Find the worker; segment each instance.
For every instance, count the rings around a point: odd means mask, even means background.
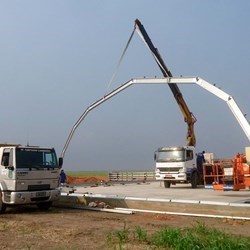
[[[197,165],[197,168],[200,174],[203,174],[203,163],[205,163],[205,156],[204,158],[205,151],[203,151],[199,153],[198,152],[196,161]]]
[[[61,185],[64,185],[66,181],[67,177],[63,169],[62,169],[60,173],[60,181]]]

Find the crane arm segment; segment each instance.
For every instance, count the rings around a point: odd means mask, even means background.
[[[246,118],[243,114],[236,102],[234,101],[233,97],[229,95],[220,89],[204,80],[200,78],[196,77],[169,77],[165,78],[142,78],[132,79],[126,82],[119,87],[109,93],[92,104],[85,110],[77,121],[72,128],[62,151],[61,156],[63,158],[73,136],[75,131],[81,123],[84,120],[88,113],[103,103],[127,88],[134,84],[166,84],[170,85],[177,84],[196,84],[210,92],[226,102],[249,140],[250,142],[250,125]]]
[[[151,79],[147,79],[148,83],[150,81],[155,84],[157,83],[161,83],[162,84],[166,83],[170,85],[175,84],[195,84],[201,87],[219,98],[226,102],[228,106],[244,132],[250,142],[250,125],[244,114],[241,110],[236,102],[233,97],[217,87],[215,85],[208,82],[201,78],[197,77],[168,77],[170,78],[165,78],[157,79],[153,78]]]
[[[183,115],[184,119],[188,126],[187,137],[187,145],[190,146],[195,146],[196,142],[194,130],[194,123],[196,122],[196,118],[194,116],[190,111],[187,105],[177,84],[170,84],[169,86]],[[144,41],[147,45],[148,47],[151,51],[164,77],[172,77],[172,74],[165,64],[160,54],[157,49],[158,48],[155,48],[144,27],[138,19],[136,19],[135,22],[135,26],[137,25],[138,28]]]
[[[63,158],[73,136],[75,131],[81,123],[85,118],[89,112],[97,107],[101,104],[117,94],[130,86],[134,83],[133,79],[123,84],[119,87],[109,93],[92,104],[83,112],[77,121],[72,128],[64,146],[62,151],[61,156]]]
[[[215,86],[200,78],[196,78],[196,84],[200,86],[205,89],[211,93],[215,95],[226,102],[233,114],[243,130],[250,142],[250,126],[245,116],[232,96],[223,91]]]

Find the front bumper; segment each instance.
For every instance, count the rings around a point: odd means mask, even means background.
[[[17,192],[9,191],[3,191],[3,195],[4,203],[9,204],[17,205],[20,204],[35,204],[43,202],[51,202],[59,199],[60,195],[60,190],[58,189],[54,189],[56,190],[50,190],[30,191],[15,191]]]
[[[156,173],[155,176],[156,180],[162,180],[172,182],[178,183],[179,182],[186,182],[187,180],[187,174],[185,173]]]

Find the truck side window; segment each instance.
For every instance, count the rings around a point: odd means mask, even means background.
[[[192,160],[193,158],[193,151],[191,150],[187,150],[186,153],[186,160]]]
[[[9,157],[10,153],[8,152],[4,152],[3,155],[1,165],[5,166],[9,166]]]

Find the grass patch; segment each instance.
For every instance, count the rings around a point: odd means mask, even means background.
[[[0,222],[0,233],[2,231],[6,231],[7,226],[8,228],[7,222]]]
[[[209,228],[203,224],[197,223],[190,228],[175,228],[165,227],[154,233],[149,236],[146,231],[139,227],[138,226],[133,229],[126,228],[126,226],[121,230],[117,230],[110,233],[107,237],[107,244],[114,249],[136,249],[142,249],[146,246],[146,249],[156,249],[191,250],[199,249],[214,250],[246,250],[250,249],[250,237],[237,236],[229,234],[227,234],[224,232],[213,228]]]

